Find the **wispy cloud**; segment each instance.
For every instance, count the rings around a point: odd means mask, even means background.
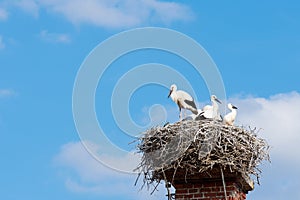
[[[140,197],[145,195],[150,198],[146,199],[153,199],[157,198],[156,194],[152,198],[147,191],[142,192],[138,192],[139,188],[138,186],[134,186],[136,175],[121,173],[111,169],[103,165],[94,159],[86,150],[83,146],[81,142],[72,142],[62,146],[59,154],[55,156],[54,161],[55,165],[60,169],[64,168],[69,171],[74,171],[74,174],[66,173],[65,176],[65,185],[67,189],[75,193],[86,193],[99,195],[108,197],[117,196],[127,196],[132,197],[129,199],[145,199]],[[115,159],[113,158],[108,158],[121,165],[132,165],[132,162],[126,162],[126,158]]]
[[[8,16],[8,12],[3,8],[0,8],[0,21],[4,21],[7,20]]]
[[[39,35],[41,39],[42,39],[48,42],[59,43],[70,43],[71,41],[71,39],[69,35],[64,33],[52,33],[47,30],[42,30]]]
[[[16,94],[16,92],[14,90],[10,89],[0,89],[0,98],[9,97],[17,95]]]
[[[272,152],[277,156],[287,161],[296,162],[300,165],[300,159],[297,152],[300,150],[299,144],[300,138],[299,129],[300,131],[300,123],[298,123],[300,116],[300,94],[296,92],[291,93],[279,94],[272,96],[269,98],[256,98],[252,97],[244,98],[233,98],[229,100],[238,106],[238,123],[242,125],[249,125],[252,127],[262,128],[261,134],[268,139],[273,148]],[[294,150],[299,149],[296,151]]]
[[[32,0],[18,0],[13,2],[15,6],[16,6],[20,8],[24,11],[34,16],[34,17],[38,17],[39,13],[39,6],[37,2],[38,1]]]
[[[1,35],[0,36],[0,50],[5,48],[6,45],[5,44]]]
[[[64,16],[67,20],[76,25],[85,24],[89,24],[101,27],[110,28],[127,28],[142,25],[161,24],[170,24],[177,21],[188,21],[194,18],[194,14],[191,8],[182,3],[176,3],[171,1],[151,0],[88,0],[84,1],[80,0],[20,0],[16,1],[5,1],[6,8],[12,6],[17,7],[37,18],[41,9],[45,9],[52,13],[55,13]],[[0,20],[6,20],[8,16],[8,12],[4,8],[0,8]]]
[[[193,18],[193,12],[189,7],[181,3],[177,3],[169,1],[153,0],[88,0],[84,1],[80,0],[21,0],[17,1],[6,1],[6,4],[18,7],[22,10],[33,15],[33,16],[38,17],[40,9],[44,8],[50,12],[59,14],[65,17],[69,21],[76,25],[81,24],[89,24],[101,27],[110,28],[127,28],[142,25],[146,25],[158,23],[169,24],[176,21],[187,21]],[[7,13],[2,9],[2,18],[7,19]],[[0,20],[1,18],[1,9],[0,11]]]
[[[193,13],[191,9],[183,4],[178,3],[161,1],[151,0],[145,0],[145,5],[149,7],[148,8],[149,10],[154,12],[155,13],[153,17],[154,18],[167,24],[168,23],[175,21],[187,21],[192,19],[193,17]]]

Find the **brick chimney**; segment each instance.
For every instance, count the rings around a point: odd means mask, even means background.
[[[209,172],[194,174],[189,174],[191,175],[181,173],[182,169],[177,172],[172,184],[176,188],[175,199],[178,200],[226,200],[225,195],[223,181],[221,171],[217,169],[214,169]],[[245,200],[247,192],[254,189],[253,182],[249,178],[244,176],[239,173],[235,173],[228,171],[223,172],[224,177],[224,181],[226,190],[227,200]],[[170,170],[167,174],[171,175]]]

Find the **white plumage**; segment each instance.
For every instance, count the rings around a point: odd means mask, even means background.
[[[237,115],[237,107],[236,107],[230,103],[229,102],[228,107],[231,111],[231,112],[225,115],[223,121],[225,124],[229,125],[233,125]]]
[[[218,103],[222,104],[221,103],[221,102],[215,95],[211,95],[211,101],[212,105],[208,105],[204,106],[202,110],[204,111],[200,114],[199,118],[202,119],[200,118],[213,119],[222,120],[222,119],[219,112],[219,107]]]
[[[186,92],[181,90],[177,90],[177,87],[174,83],[172,86],[171,84],[170,91],[168,97],[172,97],[170,98],[178,105],[180,114],[179,115],[180,120],[182,119],[181,112],[181,108],[190,110],[193,114],[197,115],[198,113],[197,108],[195,104],[194,100],[191,95],[190,95]]]

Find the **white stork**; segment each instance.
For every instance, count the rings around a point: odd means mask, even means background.
[[[233,125],[237,114],[237,107],[236,107],[230,103],[229,102],[228,107],[231,111],[231,112],[225,115],[223,121],[225,124],[229,125]]]
[[[222,104],[221,103],[221,102],[215,95],[211,95],[211,99],[212,105],[207,105],[202,108],[203,112],[198,116],[197,116],[196,120],[203,119],[213,119],[222,120],[221,116],[219,112],[219,107],[218,103]]]
[[[180,120],[182,120],[181,109],[186,109],[190,110],[193,114],[197,115],[198,113],[197,108],[193,99],[191,95],[190,95],[186,92],[181,90],[177,90],[177,86],[174,84],[172,84],[170,88],[170,93],[169,91],[168,99],[170,96],[172,100],[178,105],[180,113],[179,116]]]

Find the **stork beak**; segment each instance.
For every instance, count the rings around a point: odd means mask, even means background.
[[[169,93],[168,98],[169,98],[172,92],[172,90],[170,90]]]
[[[233,109],[239,109],[235,106],[232,106]]]
[[[219,103],[222,104],[222,102],[220,100],[216,98],[215,100]]]

